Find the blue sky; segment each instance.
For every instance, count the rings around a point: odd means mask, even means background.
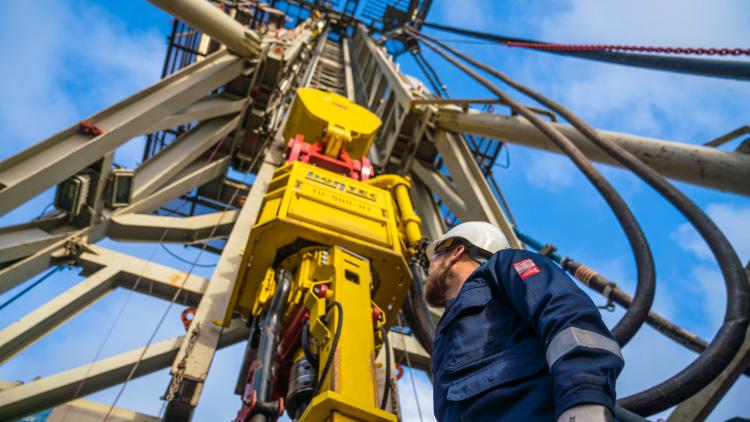
[[[170,17],[146,2],[65,1],[8,2],[0,16],[0,68],[4,74],[0,81],[0,160],[155,82],[160,75]],[[454,43],[458,47],[569,106],[595,127],[696,144],[702,143],[750,122],[750,84],[626,68],[489,45]],[[657,3],[644,0],[609,2],[579,0],[540,2],[466,0],[459,2],[436,1],[427,20],[479,30],[558,42],[635,44],[701,47],[738,47],[750,40],[750,14],[741,0],[714,2],[664,0]],[[495,172],[521,229],[596,269],[632,293],[635,279],[631,252],[613,216],[596,192],[564,157],[510,145],[511,168]],[[623,171],[605,166],[600,167],[629,203],[645,230],[657,261],[656,311],[709,340],[722,320],[725,292],[718,269],[702,241],[679,214],[639,180]],[[100,356],[109,356],[144,345],[167,306],[166,302],[117,290],[0,368],[0,380],[28,380],[90,362],[108,331],[113,331]],[[627,364],[617,386],[621,397],[655,384],[687,365],[695,356],[645,326],[624,350]],[[676,183],[714,218],[733,244],[744,264],[750,259],[750,198]],[[241,354],[241,345],[218,353],[196,416],[198,420],[230,419],[240,403],[231,391]],[[82,280],[74,271],[66,271],[43,284],[0,314],[1,328]],[[156,414],[168,379],[166,370],[130,382],[117,405]],[[750,414],[750,404],[741,399],[750,395],[750,381],[742,377],[708,420],[722,421],[731,416]],[[440,71],[453,96],[470,98],[490,95],[429,52],[427,57]],[[179,268],[188,269],[152,245],[105,242],[101,244]],[[51,200],[51,190],[0,219],[2,225],[18,223],[38,214]],[[116,162],[132,167],[139,162],[143,141],[135,139],[118,150]],[[408,374],[399,383],[406,420],[419,420]],[[431,417],[431,395],[425,375],[417,373],[414,381],[425,421]],[[156,340],[181,334],[180,307],[173,307]],[[419,78],[423,77],[410,59],[404,57],[402,70]],[[118,389],[109,389],[91,397],[110,404]],[[433,31],[434,36],[457,41],[459,36]],[[611,326],[623,312],[603,315]],[[170,246],[189,259],[196,251]],[[114,316],[124,307],[124,316],[112,329]],[[200,262],[212,262],[216,257],[203,255]],[[210,277],[210,269],[198,269],[199,274]]]

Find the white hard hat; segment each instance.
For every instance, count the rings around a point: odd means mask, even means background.
[[[426,252],[428,259],[432,257],[437,246],[449,239],[456,238],[460,238],[484,252],[491,255],[500,250],[510,248],[510,246],[506,237],[499,228],[489,223],[481,221],[471,221],[459,224],[452,228],[442,236],[431,243],[427,248]]]

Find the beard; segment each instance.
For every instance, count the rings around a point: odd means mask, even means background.
[[[444,308],[447,301],[447,294],[450,287],[448,278],[450,267],[449,260],[445,259],[432,274],[429,274],[425,281],[423,298],[431,307]]]

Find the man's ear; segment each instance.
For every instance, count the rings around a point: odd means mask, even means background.
[[[462,259],[463,254],[468,252],[465,246],[463,245],[459,245],[450,252],[449,261],[452,266]]]

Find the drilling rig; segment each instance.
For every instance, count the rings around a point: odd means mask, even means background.
[[[587,51],[427,23],[431,0],[370,0],[360,9],[359,1],[345,0],[339,5],[315,1],[148,0],[174,17],[161,81],[0,163],[0,216],[56,185],[55,210],[33,221],[0,229],[0,294],[43,272],[42,280],[64,266],[79,267],[86,280],[0,332],[0,363],[7,361],[112,290],[128,289],[184,306],[185,335],[22,384],[0,385],[0,420],[13,420],[58,406],[74,416],[85,407],[81,397],[169,367],[163,421],[191,421],[217,350],[244,341],[244,353],[234,390],[237,422],[276,420],[283,415],[299,421],[402,421],[397,393],[396,360],[406,359],[412,367],[428,369],[438,312],[424,304],[421,292],[425,269],[424,246],[458,221],[485,220],[499,227],[514,248],[530,247],[558,262],[570,275],[628,311],[613,334],[623,346],[645,322],[700,355],[691,366],[653,389],[619,400],[618,419],[637,421],[677,404],[674,421],[705,417],[738,376],[748,375],[749,341],[744,339],[749,308],[747,278],[734,252],[712,222],[664,178],[750,196],[750,157],[746,142],[734,153],[714,148],[746,132],[736,130],[703,147],[592,129],[562,106],[422,32],[425,26],[497,42],[513,42],[587,59],[717,77],[750,80],[746,63],[655,57],[603,49]],[[633,297],[595,271],[529,236],[517,227],[492,171],[505,141],[566,154],[593,181],[629,235],[639,266],[638,287]],[[713,342],[706,342],[651,311],[655,281],[652,258],[647,256],[627,207],[590,161],[627,167],[665,196],[697,226],[721,264],[729,293],[725,324]],[[97,245],[104,237],[120,241],[182,244],[220,257],[210,280],[185,272]],[[451,99],[435,68],[421,54],[423,48],[431,48],[494,94],[489,99]],[[114,151],[126,141],[145,135],[143,163],[133,170],[114,166]],[[542,104],[542,108],[521,104],[459,59],[502,81]],[[396,57],[411,53],[431,86],[401,72]],[[98,416],[118,417],[114,404]],[[507,109],[507,114],[492,111],[489,106]]]
[[[373,168],[366,156],[380,122],[376,115],[337,94],[308,88],[298,88],[283,134],[287,140],[287,162],[275,171],[261,206],[261,211],[247,244],[225,320],[228,325],[234,311],[252,322],[241,380],[243,408],[236,420],[245,421],[255,412],[261,411],[271,418],[283,412],[284,395],[287,412],[294,420],[357,420],[396,421],[395,415],[384,411],[388,398],[389,385],[384,389],[382,401],[377,400],[375,356],[386,340],[388,327],[394,320],[412,280],[407,261],[415,259],[421,239],[421,221],[413,210],[407,178],[391,174],[373,175]],[[262,333],[256,342],[255,333]]]

